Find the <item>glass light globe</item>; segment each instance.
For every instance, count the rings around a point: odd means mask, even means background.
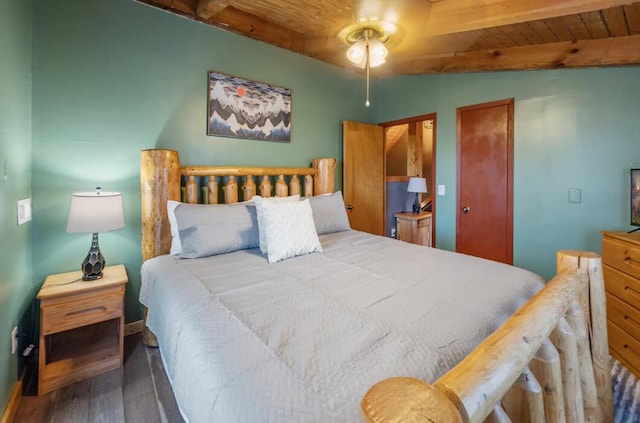
[[[364,41],[360,40],[353,43],[347,51],[347,57],[351,62],[360,67],[364,67],[366,62],[366,45]]]
[[[385,63],[385,61],[388,51],[384,44],[378,40],[370,40],[369,50],[370,54],[369,62],[371,67],[375,67]]]

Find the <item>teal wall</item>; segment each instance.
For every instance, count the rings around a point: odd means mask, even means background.
[[[33,94],[33,113],[34,279],[41,281],[49,274],[78,268],[90,245],[90,235],[67,234],[65,230],[70,197],[75,190],[90,190],[99,185],[106,190],[122,191],[125,203],[126,229],[100,235],[100,246],[108,264],[125,263],[131,281],[127,289],[127,322],[141,318],[137,298],[139,292],[140,242],[139,150],[159,147],[177,149],[183,162],[189,164],[285,165],[306,166],[313,157],[341,157],[341,120],[367,120],[367,111],[361,104],[363,86],[360,76],[293,53],[223,31],[128,0],[66,0],[62,2],[34,0]],[[215,70],[290,88],[293,94],[292,125],[292,143],[282,143],[210,137],[206,135],[207,70]]]
[[[437,246],[442,248],[455,250],[456,162],[456,107],[513,97],[515,101],[514,192],[514,264],[534,271],[549,279],[555,272],[555,251],[559,249],[583,249],[600,252],[600,230],[629,230],[629,169],[634,165],[640,168],[640,67],[619,68],[466,74],[390,78],[381,81],[376,87],[384,105],[376,109],[376,121],[386,121],[433,112],[437,113],[437,183],[446,185],[446,196],[437,198]],[[582,204],[568,204],[568,188],[581,188]]]
[[[360,75],[154,9],[130,0],[84,0],[46,1],[0,0],[0,172],[6,160],[9,176],[0,175],[0,404],[5,404],[16,375],[15,358],[9,355],[9,329],[15,325],[47,274],[77,269],[88,249],[91,236],[65,233],[70,193],[95,187],[121,191],[125,197],[126,229],[101,235],[101,247],[109,263],[125,263],[131,279],[127,294],[127,322],[141,318],[138,305],[140,253],[139,151],[150,147],[178,149],[187,164],[304,165],[315,156],[335,156],[341,160],[341,120],[381,122],[437,111],[437,184],[447,185],[447,196],[438,198],[437,221],[438,247],[455,250],[455,107],[512,97],[516,99],[514,223],[515,263],[548,277],[553,274],[554,252],[561,248],[599,249],[600,229],[628,229],[628,168],[640,162],[639,134],[640,68],[600,69],[399,77],[372,81],[372,110],[363,107],[364,84]],[[205,136],[207,70],[215,70],[291,88],[293,92],[293,142],[285,144]],[[34,222],[18,227],[15,223],[15,202],[33,195]],[[567,203],[567,188],[582,188],[582,204]]]
[[[17,366],[16,355],[11,355],[10,332],[19,320],[35,292],[36,287],[32,287],[30,234],[32,223],[16,226],[16,204],[19,199],[29,198],[31,194],[31,23],[32,10],[30,1],[18,0],[0,0],[0,415],[3,410],[17,377]]]

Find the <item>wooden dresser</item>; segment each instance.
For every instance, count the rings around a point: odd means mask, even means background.
[[[602,247],[603,270],[606,290],[609,346],[611,355],[627,367],[631,372],[640,378],[640,233],[610,232],[603,232]]]

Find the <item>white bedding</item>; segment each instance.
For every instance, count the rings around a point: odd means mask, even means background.
[[[411,376],[432,382],[457,363],[543,285],[542,279],[527,271],[494,262],[353,231],[320,236],[324,252],[294,258],[270,265],[257,248],[192,261],[163,255],[143,263],[140,301],[149,308],[147,324],[157,337],[167,372],[182,414],[191,422],[359,422],[359,402],[368,389],[382,379],[394,376]]]

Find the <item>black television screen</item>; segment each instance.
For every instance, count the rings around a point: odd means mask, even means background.
[[[640,169],[631,169],[631,209],[631,221],[631,225],[636,226],[640,226]]]

